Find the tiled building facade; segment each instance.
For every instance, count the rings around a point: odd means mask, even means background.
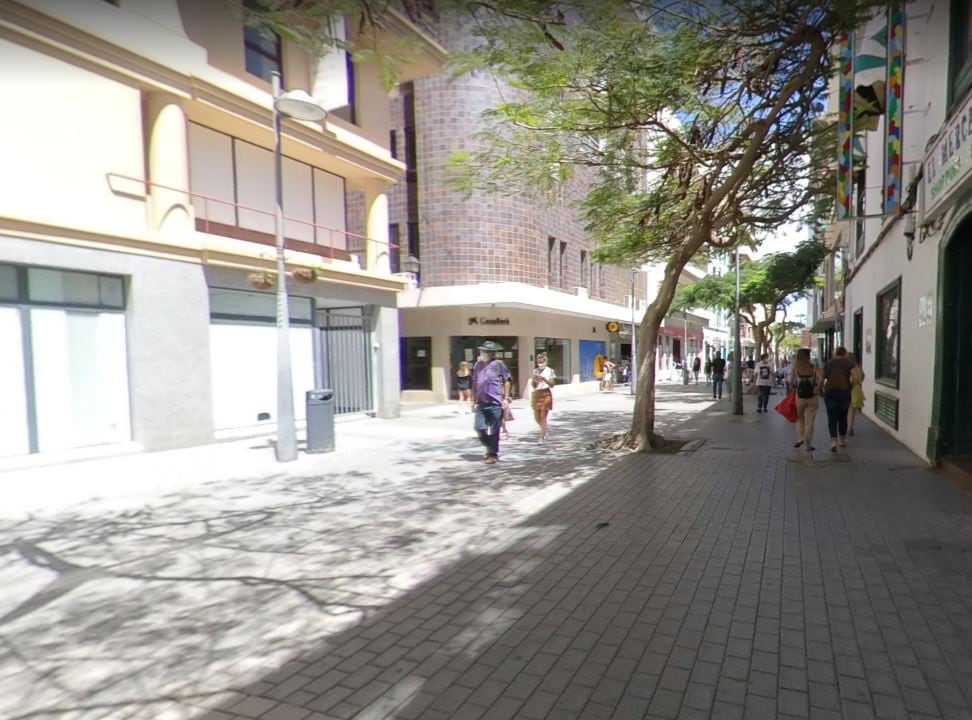
[[[453,152],[474,150],[482,112],[504,100],[504,91],[491,76],[476,74],[455,78],[442,74],[404,84],[392,105],[393,153],[407,164],[406,180],[390,191],[391,237],[398,237],[403,270],[409,254],[418,260],[419,289],[402,297],[403,387],[419,399],[444,399],[450,395],[457,363],[474,355],[475,344],[491,331],[469,322],[488,307],[504,345],[507,361],[515,375],[529,372],[535,352],[555,340],[560,344],[555,369],[563,383],[576,384],[595,380],[591,360],[599,354],[619,359],[628,354],[632,288],[635,295],[635,316],[640,320],[646,289],[644,276],[591,262],[592,243],[577,212],[585,189],[581,180],[567,187],[554,202],[510,194],[476,191],[468,197],[449,188],[448,161]],[[451,51],[467,47],[472,38],[453,25],[443,26],[438,39]]]

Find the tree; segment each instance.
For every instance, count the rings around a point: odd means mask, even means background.
[[[597,4],[579,1],[553,4],[542,22],[481,21],[478,31],[484,43],[460,61],[460,71],[488,69],[512,89],[508,101],[487,113],[480,151],[457,157],[459,189],[482,188],[505,192],[552,192],[587,169],[597,173],[582,206],[588,229],[596,239],[595,259],[625,267],[661,261],[666,274],[642,321],[638,339],[638,395],[627,444],[643,450],[664,442],[654,431],[654,368],[658,326],[669,311],[683,266],[707,248],[728,248],[793,219],[816,197],[831,190],[820,185],[814,138],[829,128],[819,121],[830,71],[830,52],[837,33],[857,25],[868,3],[739,0],[686,2],[612,1]]]
[[[508,101],[486,112],[479,150],[455,157],[455,188],[551,195],[580,174],[590,188],[580,208],[596,244],[592,259],[628,268],[652,261],[665,264],[665,276],[642,321],[638,338],[638,393],[627,444],[643,450],[664,443],[654,431],[654,363],[658,329],[673,299],[682,268],[705,247],[728,248],[762,230],[773,229],[797,215],[808,201],[826,191],[814,169],[827,164],[813,157],[825,99],[833,44],[840,33],[855,28],[878,0],[776,0],[604,0],[596,4],[585,0],[444,0],[438,5],[445,22],[471,22],[482,43],[456,61],[456,72],[489,72],[509,90]],[[327,0],[293,0],[282,5],[328,5]]]
[[[770,327],[769,332],[773,346],[773,353],[778,358],[781,350],[791,351],[797,349],[801,346],[801,340],[795,335],[796,331],[803,328],[803,324],[799,322],[784,320],[774,324]]]
[[[755,261],[740,261],[740,315],[753,330],[757,352],[770,352],[772,336],[770,329],[775,324],[778,311],[783,310],[795,295],[804,291],[815,283],[815,274],[827,251],[826,247],[818,241],[809,241],[800,244],[794,252],[773,254]],[[735,300],[735,273],[728,273],[720,276],[710,275],[693,284],[679,288],[672,306],[678,309],[697,307],[717,308],[732,311]]]

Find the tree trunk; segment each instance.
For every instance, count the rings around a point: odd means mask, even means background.
[[[694,240],[670,258],[666,265],[664,278],[652,303],[648,306],[638,331],[638,348],[636,397],[631,427],[620,444],[644,452],[663,447],[666,439],[654,432],[655,420],[655,362],[659,326],[668,312],[675,295],[682,270],[704,242]]]

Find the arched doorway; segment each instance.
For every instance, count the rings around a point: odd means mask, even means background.
[[[972,215],[968,215],[953,232],[941,256],[941,306],[940,343],[941,361],[938,381],[939,403],[938,419],[940,431],[937,458],[972,456]]]

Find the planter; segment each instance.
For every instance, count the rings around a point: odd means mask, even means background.
[[[262,290],[267,290],[273,288],[276,282],[276,278],[275,274],[268,272],[254,272],[247,275],[247,280],[256,288]]]
[[[295,282],[306,284],[313,283],[317,278],[317,273],[315,269],[302,267],[294,269],[291,274],[292,277]]]

